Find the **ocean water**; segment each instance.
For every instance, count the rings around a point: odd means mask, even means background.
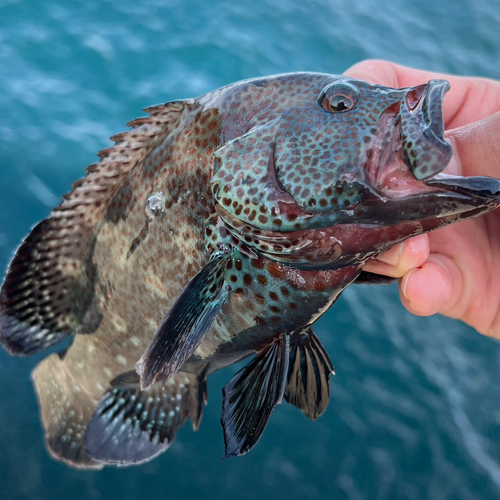
[[[200,430],[194,433],[188,424],[180,431],[172,448],[148,465],[125,469],[108,468],[100,472],[78,472],[52,460],[45,451],[37,407],[29,373],[41,356],[27,359],[12,358],[0,350],[0,498],[10,499],[86,500],[156,498],[210,499],[229,498],[389,500],[402,499],[495,500],[500,496],[500,344],[455,321],[439,317],[414,318],[401,307],[395,287],[350,287],[316,327],[336,367],[328,411],[313,424],[290,404],[277,407],[260,443],[246,456],[222,461],[223,439],[219,421],[222,387],[231,376],[230,370],[219,372],[209,380],[209,400]],[[160,102],[194,96],[240,79],[274,73],[303,70],[339,73],[360,59],[377,57],[417,67],[458,74],[471,74],[500,79],[500,4],[498,0],[431,1],[409,2],[402,0],[210,0],[0,0],[0,266],[4,269],[18,243],[34,223],[43,218],[95,158],[95,152],[110,145],[108,137],[123,130],[127,121],[141,115],[141,108]]]

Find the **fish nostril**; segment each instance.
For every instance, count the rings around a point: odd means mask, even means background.
[[[423,84],[418,86],[414,87],[410,90],[408,92],[405,97],[406,104],[410,111],[413,111],[418,105],[427,92],[428,84]]]

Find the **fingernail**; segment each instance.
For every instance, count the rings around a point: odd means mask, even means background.
[[[461,174],[460,167],[458,160],[455,154],[451,158],[449,163],[445,169],[445,173],[452,175],[459,175]]]
[[[416,270],[416,268],[408,273],[407,274],[402,281],[401,286],[401,290],[405,298],[409,301],[409,299],[406,292],[407,288],[408,282],[411,276]]]
[[[457,153],[456,152],[456,146],[455,141],[453,136],[446,137],[447,142],[451,145],[453,150],[453,154],[449,162],[444,171],[446,173],[452,175],[461,175],[461,168]]]
[[[403,249],[403,243],[400,243],[376,257],[376,260],[392,266],[396,267],[401,257]]]

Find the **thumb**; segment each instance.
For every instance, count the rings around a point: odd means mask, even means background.
[[[452,161],[447,169],[447,173],[457,174],[465,176],[478,175],[483,175],[500,178],[500,111],[490,116],[481,120],[446,132],[446,138],[450,143],[454,151],[454,155]]]

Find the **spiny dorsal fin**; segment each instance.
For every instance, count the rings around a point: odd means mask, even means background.
[[[284,395],[285,400],[298,408],[313,421],[325,411],[329,401],[329,381],[331,374],[334,374],[334,368],[327,352],[311,327],[308,327],[300,333],[295,333],[290,340],[290,357],[287,381]]]
[[[203,373],[198,379],[194,374],[180,371],[166,383],[164,388],[157,382],[144,391],[140,391],[139,378],[136,372],[128,372],[121,375],[111,382],[111,387],[101,399],[87,428],[85,436],[85,450],[93,459],[107,464],[126,465],[138,464],[150,460],[167,449],[171,444],[178,430],[188,417],[192,420],[194,429],[198,428],[207,397],[206,379]]]
[[[16,355],[29,355],[47,348],[71,333],[78,333],[79,322],[73,310],[76,284],[82,272],[82,259],[87,245],[94,229],[113,197],[131,171],[141,163],[149,152],[157,146],[159,142],[175,130],[185,107],[195,101],[177,101],[145,109],[151,115],[129,122],[132,130],[113,136],[115,145],[98,153],[101,161],[87,168],[86,177],[74,183],[72,191],[64,196],[61,204],[53,210],[49,217],[36,225],[21,245],[10,265],[0,293],[0,341],[7,351]]]
[[[228,254],[221,254],[210,261],[187,285],[163,319],[146,351],[135,366],[140,376],[142,388],[146,388],[153,383],[159,374],[163,373],[163,381],[168,380],[182,365],[196,349],[201,342],[227,297],[229,291],[224,279],[227,261],[231,258]]]
[[[231,456],[240,456],[250,451],[260,438],[276,405],[281,403],[285,386],[289,355],[289,335],[283,335],[274,340],[257,354],[254,359],[235,375],[223,390],[223,406],[221,416],[221,423],[223,427],[225,444],[225,451],[224,458]]]

